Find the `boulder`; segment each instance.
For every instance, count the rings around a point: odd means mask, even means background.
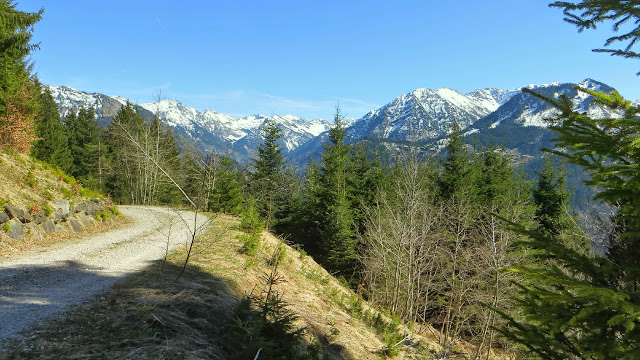
[[[78,232],[82,232],[83,228],[83,227],[79,221],[77,219],[73,218],[69,218],[67,221],[73,230],[73,231]]]
[[[41,229],[47,234],[51,234],[56,231],[56,226],[53,220],[49,219],[48,219],[40,225]]]
[[[33,214],[32,217],[32,221],[36,224],[40,225],[41,224],[45,221],[47,220],[47,216],[43,213],[45,212],[40,212],[36,214]]]
[[[32,236],[37,238],[41,238],[42,236],[41,232],[39,229],[38,225],[32,222],[24,224],[24,229],[26,233]]]
[[[62,218],[64,218],[69,214],[70,208],[70,203],[68,200],[64,199],[59,199],[61,200],[55,200],[54,205],[54,211],[56,214],[60,214]]]
[[[4,205],[4,209],[7,215],[12,219],[17,219],[21,222],[24,223],[32,221],[32,218],[28,211],[21,209],[16,206],[8,203]]]
[[[6,232],[6,235],[13,239],[18,240],[22,239],[24,236],[24,230],[21,222],[17,219],[13,219],[8,222],[9,226],[10,227],[8,232]]]
[[[78,213],[83,213],[91,217],[95,216],[96,211],[101,210],[103,206],[102,201],[98,199],[92,199],[90,200],[83,201],[78,204],[74,206],[70,213],[74,215]]]
[[[88,216],[83,213],[81,214],[76,215],[76,217],[84,227],[88,226],[93,224],[94,219]]]
[[[5,222],[9,220],[10,219],[8,215],[3,211],[0,211],[0,224]]]

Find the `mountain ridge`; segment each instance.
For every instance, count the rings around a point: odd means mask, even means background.
[[[434,90],[425,87],[400,95],[378,109],[374,109],[358,119],[345,119],[349,142],[356,142],[365,139],[377,139],[389,143],[416,143],[429,145],[432,150],[438,151],[451,130],[454,122],[458,123],[465,134],[483,138],[494,136],[497,144],[505,142],[515,149],[533,146],[531,133],[544,133],[547,126],[544,120],[554,115],[554,110],[550,104],[521,91],[522,88],[534,89],[551,98],[564,94],[572,98],[578,111],[587,111],[591,116],[617,116],[592,103],[592,96],[574,90],[576,85],[593,90],[612,91],[613,87],[588,78],[578,84],[570,83],[531,84],[512,90],[482,88],[463,94],[456,90],[444,87]],[[326,132],[332,124],[323,119],[308,120],[291,114],[266,116],[259,114],[237,118],[209,109],[201,111],[172,99],[165,99],[160,101],[136,104],[145,118],[159,116],[174,132],[176,136],[194,144],[202,151],[226,152],[237,161],[246,162],[254,156],[261,141],[260,130],[267,121],[274,121],[282,128],[283,136],[280,141],[285,155],[292,159],[295,165],[304,165],[313,154],[320,152],[326,140]],[[65,86],[49,86],[63,117],[72,109],[83,107],[93,107],[102,126],[106,126],[121,106],[127,103],[126,98],[95,93],[89,93]],[[541,139],[539,134],[533,137],[534,142]]]

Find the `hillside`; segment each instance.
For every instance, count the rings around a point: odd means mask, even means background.
[[[279,239],[265,232],[258,252],[252,256],[241,253],[237,219],[224,216],[215,216],[210,227],[199,237],[183,276],[178,277],[185,258],[185,248],[170,255],[165,263],[155,263],[145,271],[119,283],[112,292],[106,293],[86,304],[80,304],[65,316],[56,318],[26,333],[24,340],[12,340],[0,355],[0,359],[57,359],[61,358],[94,359],[130,358],[137,359],[179,358],[192,359],[241,359],[250,357],[236,356],[243,351],[252,355],[261,344],[251,337],[239,339],[238,334],[252,331],[252,324],[238,306],[242,298],[250,294],[260,296],[267,288],[265,277],[277,266],[277,281],[272,290],[280,294],[288,310],[295,314],[294,328],[303,329],[302,349],[306,348],[308,357],[319,353],[323,359],[372,359],[388,354],[397,354],[392,358],[413,358],[418,359],[445,358],[466,348],[460,343],[457,349],[442,349],[438,344],[435,330],[431,328],[416,329],[429,337],[418,335],[380,315],[323,269],[310,257],[281,243]]]
[[[4,150],[0,155],[0,228],[0,256],[4,257],[75,237],[79,235],[102,230],[107,227],[115,226],[121,219],[115,220],[116,209],[110,201],[102,199],[101,195],[85,188],[73,178],[55,169],[44,163],[35,161],[26,155],[20,155]]]

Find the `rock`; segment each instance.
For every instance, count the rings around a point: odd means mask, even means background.
[[[56,224],[60,222],[66,221],[67,216],[60,212],[56,212],[54,215],[53,220]]]
[[[3,211],[0,211],[0,224],[5,222],[9,220],[10,219],[8,215]]]
[[[41,224],[45,221],[47,220],[47,216],[43,213],[45,212],[40,212],[36,214],[33,214],[32,217],[32,221],[36,224],[40,225]]]
[[[73,230],[73,231],[78,232],[82,232],[83,228],[79,221],[77,219],[73,218],[69,218],[67,221]]]
[[[28,234],[32,236],[37,238],[41,238],[42,236],[41,232],[38,228],[38,227],[39,226],[32,222],[24,224],[24,229],[26,232]]]
[[[93,218],[89,217],[83,213],[76,215],[76,216],[80,223],[85,227],[93,224]]]
[[[21,222],[23,223],[30,222],[32,219],[31,214],[27,211],[19,208],[11,204],[8,204],[8,203],[4,205],[4,209],[8,216],[12,219],[17,219]]]
[[[41,229],[47,234],[50,234],[56,231],[56,226],[53,220],[49,219],[48,219],[40,225]]]
[[[100,199],[93,199],[91,200],[84,201],[78,204],[71,210],[71,214],[83,213],[94,218],[96,210],[100,210]]]
[[[13,219],[8,222],[10,228],[8,232],[6,232],[6,235],[13,239],[18,240],[23,238],[24,236],[24,230],[21,222],[17,219]]]
[[[70,227],[66,226],[66,222],[62,222],[64,223],[56,223],[55,226],[55,231],[58,232],[68,232]]]
[[[64,199],[59,199],[61,200],[55,200],[54,205],[54,211],[56,214],[60,214],[62,218],[64,218],[69,214],[70,208],[70,203],[68,200]]]

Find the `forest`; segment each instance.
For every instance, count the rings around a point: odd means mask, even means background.
[[[346,141],[346,130],[339,107],[319,161],[309,163],[304,177],[288,166],[279,141],[283,135],[275,123],[266,123],[262,129],[263,141],[250,164],[239,164],[221,154],[200,152],[193,148],[179,148],[171,131],[158,116],[146,120],[132,103],[122,107],[107,128],[99,127],[93,109],[76,109],[61,119],[54,100],[32,72],[26,57],[38,46],[30,44],[31,30],[43,13],[21,13],[11,1],[0,1],[0,148],[33,156],[74,176],[82,185],[104,194],[119,204],[166,205],[235,215],[279,235],[308,254],[358,292],[362,298],[413,327],[430,324],[439,330],[443,345],[464,339],[477,347],[476,359],[495,349],[546,359],[640,359],[640,289],[640,243],[639,108],[615,92],[607,94],[579,88],[600,104],[618,110],[623,116],[617,119],[598,119],[575,111],[567,98],[548,98],[527,89],[522,90],[553,104],[561,114],[547,122],[556,135],[534,182],[526,179],[520,165],[500,145],[479,149],[464,143],[461,129],[454,123],[443,155],[432,159],[410,155],[383,162],[381,154]],[[550,5],[564,10],[567,21],[587,30],[602,22],[640,21],[637,5],[627,1],[585,0],[579,3],[557,2]],[[591,214],[590,221],[603,225],[596,231],[586,231],[577,214],[571,209],[563,166],[564,162],[580,166],[588,176],[586,184],[599,190],[594,200],[615,209],[614,215]],[[598,50],[629,58],[640,57],[630,49],[640,36],[637,29],[610,39],[609,44],[621,41],[629,46],[619,50]],[[248,250],[261,241],[258,234],[244,238]],[[594,251],[594,244],[604,244],[604,251]]]

